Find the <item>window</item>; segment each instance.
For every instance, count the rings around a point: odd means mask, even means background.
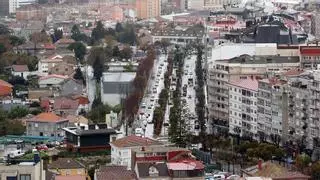
[[[31,180],[31,175],[29,174],[21,174],[20,176],[20,180]]]

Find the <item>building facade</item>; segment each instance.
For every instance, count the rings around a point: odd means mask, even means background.
[[[219,133],[217,132],[226,133],[229,131],[229,92],[228,83],[234,81],[239,81],[240,79],[255,78],[261,78],[270,74],[278,74],[287,71],[291,69],[300,67],[299,56],[255,56],[243,55],[238,57],[232,58],[228,60],[216,60],[214,66],[209,69],[208,88],[208,96],[209,126],[208,133]]]
[[[148,19],[158,17],[161,15],[161,1],[159,0],[136,0],[136,6],[137,18],[144,19]]]
[[[285,137],[282,135],[285,135],[287,131],[288,126],[288,96],[287,92],[286,81],[275,78],[265,79],[259,81],[258,90],[257,102],[258,126],[258,135],[260,141],[266,141],[275,143],[279,144]]]
[[[37,2],[35,1],[37,0],[9,0],[9,13],[12,14],[16,13],[16,9],[22,6],[29,5]]]
[[[299,48],[300,52],[301,66],[303,68],[314,69],[318,69],[318,64],[320,64],[320,46],[316,45],[312,45],[314,46],[300,46]]]
[[[65,133],[64,132],[62,128],[67,127],[68,123],[68,120],[56,115],[52,113],[40,113],[40,114],[27,120],[26,123],[26,134],[30,136],[46,136],[58,138],[63,138]]]
[[[257,104],[258,84],[258,80],[253,78],[245,79],[233,82],[228,83],[229,87],[229,134],[239,135],[242,137],[253,137],[253,139],[258,139],[257,136]]]

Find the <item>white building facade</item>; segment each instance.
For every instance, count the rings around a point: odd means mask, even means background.
[[[251,137],[256,140],[258,139],[257,130],[257,104],[258,84],[258,80],[250,78],[228,83],[229,89],[229,133],[236,135]]]

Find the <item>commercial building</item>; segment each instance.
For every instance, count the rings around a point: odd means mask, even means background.
[[[318,41],[320,38],[320,14],[319,12],[315,12],[312,16],[311,21],[311,34],[313,34]]]
[[[223,9],[225,5],[236,5],[242,2],[239,0],[204,0],[204,9],[215,10],[221,10]]]
[[[188,0],[187,3],[188,3],[187,6],[188,4],[188,9],[197,10],[203,10],[204,8],[204,1],[206,0]]]
[[[11,14],[16,13],[16,9],[23,6],[32,4],[36,3],[36,0],[9,0],[9,13]]]
[[[65,131],[67,148],[69,151],[76,152],[92,152],[94,151],[110,149],[110,144],[109,144],[111,141],[116,139],[116,132],[114,129],[108,128],[106,124],[91,124],[87,125],[79,123],[79,126],[67,127],[62,129]]]
[[[163,29],[157,29],[153,30],[152,35],[152,42],[155,43],[156,41],[160,41],[159,42],[164,39],[171,41],[169,42],[173,44],[177,44],[184,45],[192,42],[196,42],[198,41],[204,43],[205,39],[205,30],[202,26],[198,25],[194,25],[194,26],[186,28],[187,29],[169,29],[171,28]]]
[[[236,135],[240,135],[242,137],[252,137],[257,140],[257,104],[258,84],[258,80],[254,78],[248,78],[246,79],[239,79],[241,80],[231,82],[228,84],[229,88],[229,133]]]
[[[218,131],[226,133],[229,131],[228,125],[229,123],[229,92],[228,83],[233,81],[237,81],[241,79],[254,78],[260,78],[265,76],[269,74],[276,74],[287,71],[291,69],[300,67],[299,56],[259,56],[241,55],[241,56],[232,58],[227,60],[216,60],[214,66],[209,69],[208,80],[208,98],[209,124],[209,132],[214,133]],[[210,125],[214,126],[211,129]]]
[[[103,73],[103,77],[101,83],[101,95],[101,99],[103,103],[107,103],[112,106],[117,105],[122,103],[122,102],[126,97],[133,89],[132,82],[135,77],[136,72],[106,72],[108,73]]]
[[[16,19],[19,21],[38,20],[45,20],[46,18],[46,14],[45,9],[38,4],[30,4],[22,6],[18,8],[17,8],[14,10],[16,14]]]
[[[0,0],[0,8],[1,6],[0,11],[0,16],[5,16],[9,15],[9,0]]]
[[[161,1],[159,0],[136,0],[136,6],[137,18],[144,19],[148,19],[158,17],[161,15]]]
[[[308,46],[301,46],[299,47],[301,63],[301,67],[303,68],[316,69],[318,68],[318,64],[320,64],[320,46],[316,45],[312,45]]]

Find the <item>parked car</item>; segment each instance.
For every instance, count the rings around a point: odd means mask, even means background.
[[[39,151],[47,151],[49,148],[44,144],[40,145],[39,145],[35,148]]]

